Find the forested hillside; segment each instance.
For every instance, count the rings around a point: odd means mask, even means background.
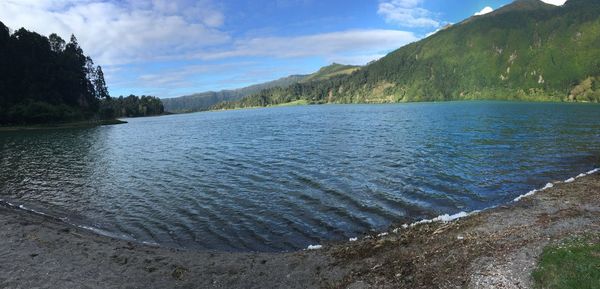
[[[92,58],[85,56],[76,39],[73,35],[68,43],[55,34],[46,37],[22,28],[11,34],[9,28],[0,22],[0,124],[21,124],[58,122],[88,119],[95,116],[99,106],[99,100],[109,97],[101,67],[95,67]]]
[[[264,106],[302,100],[312,103],[374,103],[488,99],[554,101],[600,101],[597,85],[600,74],[600,0],[570,0],[562,7],[546,4],[537,0],[518,0],[487,15],[472,17],[438,32],[427,38],[398,49],[385,57],[348,75],[341,75],[326,80],[294,84],[288,87],[267,89],[236,102],[227,102],[216,105],[212,109]]]
[[[224,90],[217,92],[206,92],[175,98],[167,98],[162,100],[165,106],[165,110],[171,112],[189,112],[206,110],[218,103],[223,102],[236,101],[250,95],[255,94],[265,89],[278,88],[285,88],[293,84],[300,83],[304,83],[321,80],[325,80],[335,76],[349,74],[360,68],[356,66],[338,64],[334,64],[321,68],[318,72],[307,75],[294,75],[283,78],[277,80],[233,90]]]
[[[261,84],[254,85],[238,89],[230,90],[224,90],[216,92],[212,91],[200,93],[179,97],[162,99],[166,111],[180,113],[208,110],[211,106],[220,102],[229,101],[235,101],[247,96],[257,93],[265,89],[282,86],[284,87],[302,80],[306,76],[300,75],[294,75],[273,81]]]

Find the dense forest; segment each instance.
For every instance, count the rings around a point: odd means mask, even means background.
[[[142,116],[162,114],[164,110],[161,102],[157,97],[144,96],[140,97],[132,96],[113,99],[110,97],[101,66],[95,66],[92,59],[85,55],[74,36],[67,42],[54,33],[47,37],[21,28],[13,33],[0,21],[0,125],[46,124],[51,123],[108,119],[119,117]]]
[[[340,75],[349,74],[358,69],[358,66],[344,65],[335,63],[322,68],[318,71],[314,73],[306,75],[293,75],[268,82],[254,85],[238,89],[230,90],[224,90],[216,92],[206,92],[174,98],[164,99],[165,110],[171,112],[188,112],[208,110],[214,105],[221,102],[230,102],[239,100],[247,96],[255,94],[265,89],[278,88],[285,88],[294,84],[323,80]]]
[[[152,96],[146,96],[144,95],[140,97],[134,95],[130,95],[126,97],[121,96],[117,98],[108,98],[101,100],[100,107],[100,115],[104,118],[111,119],[109,118],[132,117],[139,117],[156,115],[160,115],[164,113],[164,108],[163,104],[159,98]]]
[[[89,119],[95,115],[99,107],[99,100],[109,98],[101,66],[95,66],[91,58],[85,56],[74,35],[68,43],[55,34],[46,37],[22,28],[11,34],[9,28],[0,22],[0,124],[19,124],[57,122]]]
[[[460,23],[448,27],[423,40],[410,44],[391,53],[385,57],[349,74],[332,77],[324,80],[293,84],[289,86],[267,89],[237,101],[217,104],[212,109],[223,109],[272,105],[301,100],[311,103],[375,103],[489,99],[551,101],[600,101],[600,91],[597,86],[600,69],[600,0],[568,0],[564,6],[555,6],[536,0],[518,0],[487,15],[472,17]]]

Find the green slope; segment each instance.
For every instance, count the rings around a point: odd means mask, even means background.
[[[201,111],[206,110],[217,103],[225,101],[235,101],[247,96],[257,93],[265,89],[282,86],[284,87],[302,80],[307,76],[304,75],[294,75],[265,83],[250,86],[238,89],[230,90],[224,90],[216,92],[212,91],[199,93],[180,97],[162,99],[166,111],[175,113]]]
[[[345,65],[334,63],[330,65],[323,67],[315,73],[309,75],[300,81],[300,83],[305,83],[313,81],[327,80],[337,76],[344,75],[348,75],[361,68],[359,66]]]
[[[306,75],[294,75],[268,82],[232,90],[224,90],[216,92],[205,92],[174,98],[166,99],[162,99],[166,111],[179,113],[184,112],[203,111],[220,102],[235,101],[239,100],[247,96],[258,93],[263,90],[279,87],[284,88],[297,83],[307,83],[312,81],[325,80],[329,79],[335,76],[349,74],[360,68],[358,66],[344,65],[335,63],[325,67],[312,74]]]
[[[278,104],[302,99],[312,103],[371,103],[489,99],[553,101],[573,100],[600,101],[596,77],[600,76],[600,0],[570,0],[562,7],[553,6],[537,0],[518,0],[490,14],[470,18],[458,24],[449,27],[425,39],[408,45],[349,75],[335,76],[325,80],[294,84],[286,88],[267,89],[238,101],[218,104],[216,109]],[[585,95],[585,99],[578,99],[576,94],[570,92],[577,87],[584,90],[589,87],[588,91],[577,95]]]

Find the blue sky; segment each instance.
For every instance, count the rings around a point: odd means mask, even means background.
[[[456,23],[488,7],[485,12],[508,4],[512,0],[367,0],[353,1],[331,0],[255,0],[251,1],[179,0],[0,0],[0,20],[13,29],[22,27],[47,35],[54,31],[67,40],[72,32],[76,35],[84,51],[103,67],[111,95],[146,94],[166,98],[204,91],[236,88],[267,81],[293,74],[311,73],[330,63],[363,64],[381,57],[395,49],[424,37],[449,23]],[[560,6],[565,0],[543,0]]]

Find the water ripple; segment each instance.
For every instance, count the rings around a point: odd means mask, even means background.
[[[118,236],[177,247],[235,251],[288,251],[329,240],[340,240],[383,229],[394,223],[405,223],[442,214],[476,210],[506,202],[537,187],[598,166],[600,161],[600,105],[542,104],[489,102],[391,105],[330,105],[204,113],[129,120],[125,125],[84,129],[0,133],[0,199],[8,200]]]

